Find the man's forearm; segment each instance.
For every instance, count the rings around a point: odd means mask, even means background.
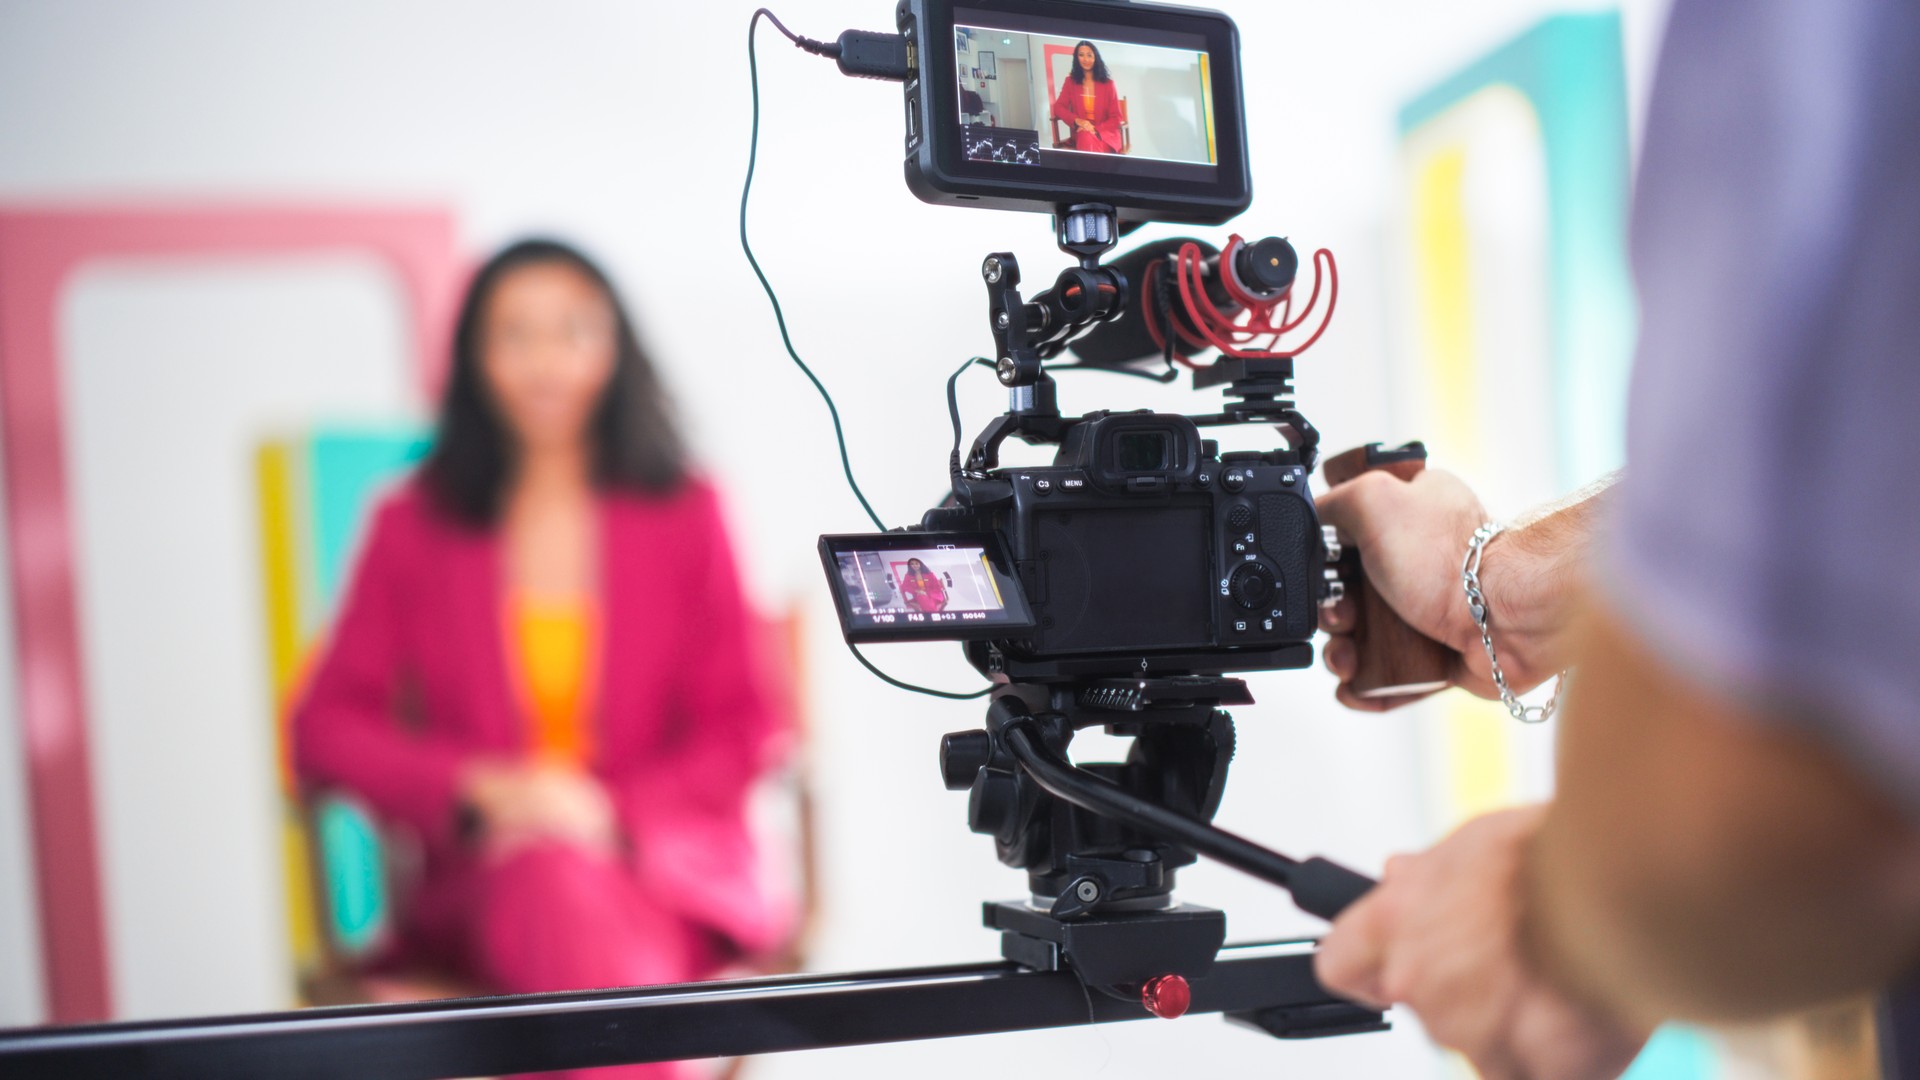
[[[1508,673],[1523,689],[1567,667],[1571,661],[1576,620],[1591,546],[1619,473],[1615,473],[1566,497],[1516,518],[1486,550],[1480,574],[1490,607],[1489,620]]]
[[[1703,691],[1666,670],[1630,631],[1601,611],[1584,621],[1560,736],[1558,793],[1528,859],[1528,937],[1536,960],[1555,982],[1625,1016],[1649,1020],[1675,1016],[1715,1020],[1762,1016],[1871,988],[1904,972],[1920,952],[1920,848],[1909,825],[1827,749]]]

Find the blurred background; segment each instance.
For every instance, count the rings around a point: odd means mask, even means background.
[[[813,538],[866,525],[840,477],[826,410],[785,356],[735,235],[749,131],[745,4],[4,0],[0,5],[0,436],[5,472],[0,638],[0,1026],[291,1008],[311,1001],[314,973],[378,939],[384,916],[377,842],[351,814],[317,818],[290,807],[279,732],[285,694],[324,628],[368,498],[418,451],[444,361],[451,305],[468,271],[496,247],[530,233],[574,239],[612,268],[677,399],[702,468],[721,487],[754,606],[789,633],[794,689],[805,724],[799,759],[764,796],[760,818],[800,889],[803,840],[814,850],[815,919],[800,961],[814,971],[964,961],[997,953],[978,904],[1021,891],[934,770],[939,735],[977,725],[981,706],[905,695],[866,674],[842,647]],[[1505,516],[1615,468],[1633,314],[1622,241],[1632,150],[1666,4],[1662,0],[1301,3],[1223,3],[1243,33],[1255,205],[1234,227],[1336,252],[1344,286],[1333,327],[1300,365],[1300,403],[1331,447],[1422,437]],[[800,349],[838,398],[857,475],[889,524],[914,519],[943,495],[948,440],[941,386],[962,359],[990,347],[977,268],[987,250],[1014,250],[1038,281],[1062,263],[1043,217],[923,206],[902,185],[898,89],[848,78],[763,31],[761,143],[750,230]],[[1553,734],[1452,696],[1386,717],[1346,714],[1319,670],[1256,676],[1220,823],[1272,846],[1374,868],[1477,810],[1545,794]],[[752,1076],[969,1076],[1016,1061],[1022,1076],[1440,1077],[1457,1071],[1403,1015],[1391,1035],[1283,1044],[1208,1019],[793,1055],[753,1063]],[[1182,895],[1227,910],[1236,940],[1316,932],[1278,892],[1208,864],[1182,874]],[[1062,408],[1212,409],[1213,396],[1095,374],[1062,375]],[[1641,1078],[1748,1075],[1720,1038],[1673,1031],[1639,1067]],[[800,34],[890,28],[890,4],[793,0],[776,11]],[[956,690],[978,685],[953,645],[873,648],[893,675]],[[1005,405],[983,371],[960,386],[969,430]]]

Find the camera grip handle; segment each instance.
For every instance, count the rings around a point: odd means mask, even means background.
[[[1345,909],[1372,889],[1377,882],[1372,878],[1320,857],[1313,857],[1295,866],[1290,874],[1289,887],[1297,908],[1329,921],[1335,920]]]
[[[1400,697],[1428,693],[1447,687],[1451,650],[1413,629],[1366,583],[1359,551],[1349,548],[1338,562],[1339,574],[1358,616],[1352,636],[1358,663],[1349,685],[1362,698]],[[1425,468],[1426,452],[1423,443],[1411,442],[1393,450],[1375,442],[1334,456],[1323,463],[1323,475],[1329,485],[1338,486],[1370,471],[1385,471],[1407,483]]]

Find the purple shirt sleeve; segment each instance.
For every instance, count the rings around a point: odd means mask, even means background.
[[[1600,551],[1600,580],[1615,607],[1673,668],[1765,715],[1824,739],[1920,818],[1920,4],[1903,0],[1675,0],[1650,110],[1632,233],[1643,326],[1630,399],[1627,476]]]

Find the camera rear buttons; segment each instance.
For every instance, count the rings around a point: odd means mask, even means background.
[[[1250,610],[1266,607],[1274,595],[1276,583],[1273,573],[1261,564],[1250,562],[1239,565],[1229,577],[1229,592],[1235,603],[1243,609]]]
[[[1055,479],[1047,477],[1039,477],[1030,479],[1030,485],[1035,494],[1042,496],[1054,494],[1056,490],[1071,494],[1076,494],[1084,491],[1087,485],[1086,477],[1079,475],[1069,475]]]

